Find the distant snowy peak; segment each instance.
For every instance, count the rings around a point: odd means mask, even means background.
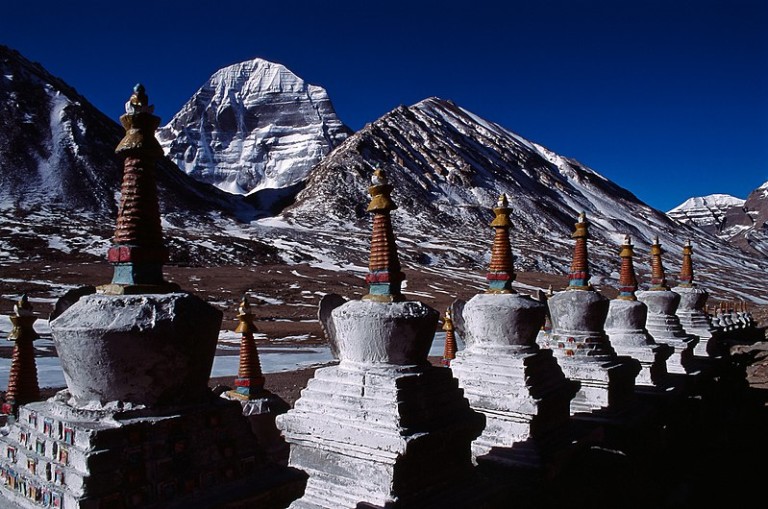
[[[702,209],[717,210],[724,210],[733,207],[740,207],[744,205],[745,200],[726,194],[712,194],[704,197],[694,197],[690,198],[678,206],[670,210],[668,214],[675,214]]]
[[[158,130],[158,138],[168,157],[188,174],[198,180],[212,184],[230,193],[247,194],[261,189],[289,187],[302,181],[312,167],[349,135],[350,131],[338,118],[326,91],[321,87],[308,84],[282,65],[261,59],[254,59],[226,67],[218,71],[202,86],[165,127]]]
[[[667,214],[671,217],[683,223],[695,225],[702,229],[727,241],[752,225],[752,218],[746,213],[745,206],[746,200],[725,194],[714,194],[706,196],[690,198],[678,206],[670,210]]]

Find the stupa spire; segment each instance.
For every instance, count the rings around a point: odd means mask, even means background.
[[[235,390],[229,391],[229,395],[239,399],[254,399],[259,396],[263,389],[265,380],[261,368],[260,361],[254,338],[254,333],[257,329],[253,323],[253,317],[247,295],[244,295],[239,305],[237,318],[240,322],[234,331],[241,334],[238,374],[234,382]]]
[[[491,252],[491,258],[488,272],[486,278],[488,282],[488,289],[485,293],[514,293],[511,286],[516,276],[513,265],[513,257],[511,249],[509,232],[511,225],[509,214],[510,210],[506,195],[502,193],[497,202],[497,207],[493,209],[496,218],[489,224],[495,229],[494,239]]]
[[[683,248],[683,257],[681,270],[679,278],[680,282],[679,286],[684,287],[692,287],[693,285],[694,274],[692,262],[693,247],[689,238]]]
[[[572,236],[576,241],[574,249],[573,259],[569,276],[569,281],[568,290],[591,290],[593,289],[589,282],[591,276],[589,272],[587,245],[587,241],[589,237],[588,228],[589,224],[586,218],[586,213],[582,212],[579,216],[578,221],[575,225],[575,230]]]
[[[115,151],[123,160],[124,170],[121,188],[121,197],[116,224],[113,246],[108,250],[108,260],[114,267],[112,284],[101,287],[101,292],[111,294],[140,293],[164,293],[178,289],[163,280],[162,268],[169,255],[163,241],[155,174],[156,161],[163,157],[163,150],[154,136],[161,119],[153,114],[154,106],[150,105],[144,86],[138,83],[125,106],[126,113],[119,118],[126,132]]]
[[[391,222],[390,212],[397,208],[391,198],[392,186],[388,184],[386,176],[383,170],[375,170],[369,192],[372,198],[367,210],[373,214],[373,221],[369,265],[369,273],[366,277],[366,282],[369,286],[369,293],[362,299],[383,302],[397,302],[406,300],[401,291],[401,284],[404,278],[398,256],[394,233]]]
[[[32,307],[25,293],[14,307],[14,314],[9,317],[14,326],[7,339],[15,341],[13,350],[7,390],[2,408],[2,413],[8,415],[16,415],[19,406],[40,399],[40,393],[37,375],[37,371],[33,341],[39,337],[32,325],[37,319],[34,315]]]
[[[670,290],[666,280],[661,258],[663,251],[658,236],[656,236],[651,247],[651,286],[648,290]]]
[[[621,263],[619,286],[619,294],[617,298],[623,300],[628,300],[632,301],[636,300],[635,292],[637,291],[638,286],[633,264],[633,247],[630,236],[626,235],[620,251]]]
[[[457,349],[456,345],[453,322],[450,308],[447,308],[444,317],[444,323],[442,329],[446,334],[444,352],[442,360],[442,366],[450,366],[452,360],[455,359]]]

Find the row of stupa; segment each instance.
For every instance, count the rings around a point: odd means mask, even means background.
[[[623,248],[622,297],[610,302],[589,285],[586,219],[579,220],[569,288],[542,301],[515,292],[508,203],[503,196],[496,208],[488,288],[459,309],[465,346],[447,368],[432,365],[427,359],[440,314],[422,302],[406,300],[401,291],[402,274],[390,214],[395,207],[385,173],[375,170],[368,211],[373,215],[367,294],[359,301],[332,296],[322,299],[319,317],[339,363],[316,371],[292,409],[256,425],[251,417],[267,414],[274,402],[265,387],[253,338],[253,322],[246,301],[240,309],[241,363],[234,389],[218,397],[207,387],[222,317],[221,312],[163,279],[162,268],[168,256],[163,243],[154,174],[155,161],[163,155],[153,135],[159,124],[142,86],[136,87],[121,121],[127,132],[116,151],[124,159],[124,176],[114,244],[107,255],[115,270],[112,282],[59,307],[49,325],[68,387],[46,401],[27,401],[26,383],[32,385],[34,319],[25,300],[17,305],[12,397],[3,408],[10,416],[0,440],[0,493],[5,507],[112,508],[232,508],[236,507],[347,508],[509,508],[507,481],[543,472],[559,451],[578,441],[569,429],[574,415],[589,423],[618,422],[632,413],[637,377],[645,363],[656,367],[657,358],[678,357],[681,368],[696,339],[681,333],[665,300],[672,292],[662,285],[631,298],[635,288],[629,243]],[[269,434],[279,431],[290,447],[288,467],[270,460]],[[659,385],[659,397],[677,397],[681,393],[650,376],[649,389]],[[548,313],[553,325],[544,349],[536,341]],[[487,472],[502,472],[503,483]],[[677,377],[695,376],[684,369]]]

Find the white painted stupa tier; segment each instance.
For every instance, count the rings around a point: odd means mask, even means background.
[[[67,509],[86,509],[108,507],[191,507],[213,495],[222,500],[233,484],[244,480],[265,466],[263,455],[239,404],[216,397],[207,386],[223,313],[196,297],[186,293],[130,295],[88,295],[79,300],[50,323],[68,388],[47,401],[21,406],[18,418],[0,440],[0,493],[23,508],[60,507]]]
[[[612,299],[610,303],[604,327],[611,345],[618,355],[633,357],[640,362],[641,369],[635,381],[637,386],[652,386],[663,385],[664,381],[667,376],[667,359],[674,353],[674,349],[669,345],[656,343],[645,328],[647,317],[647,306],[642,302],[635,300]]]
[[[604,331],[604,323],[608,312],[609,300],[597,292],[590,290],[565,290],[557,293],[548,299],[552,323],[552,330],[549,345],[567,378],[580,382],[581,386],[570,406],[571,414],[603,409],[616,412],[627,409],[634,401],[635,379],[641,368],[637,360],[617,355]]]
[[[419,302],[400,302],[350,301],[332,310],[331,317],[340,361],[339,365],[318,369],[291,410],[277,417],[277,423],[290,447],[289,465],[305,471],[309,477],[304,495],[289,506],[293,509],[305,508],[352,509],[360,505],[384,507],[473,507],[469,497],[466,504],[455,504],[471,494],[481,496],[473,480],[470,444],[482,431],[484,418],[470,408],[450,370],[432,366],[427,359],[438,319],[437,311]]]
[[[646,329],[657,344],[667,344],[675,348],[675,353],[667,360],[667,369],[669,373],[678,374],[686,374],[694,355],[694,348],[699,339],[695,336],[690,335],[684,330],[677,315],[675,314],[680,301],[680,295],[670,290],[646,290],[636,292],[637,299],[645,304],[649,310],[646,322]]]
[[[535,342],[537,333],[544,321],[546,305],[529,297],[512,294],[478,294],[468,301],[463,310],[464,328],[470,346],[459,352],[450,365],[473,409],[483,413],[486,418],[486,426],[481,435],[472,444],[473,459],[478,463],[527,468],[542,468],[546,461],[546,444],[555,431],[563,429],[570,420],[570,401],[577,389],[577,384],[566,379],[550,350],[541,350]]]
[[[711,325],[708,316],[704,310],[709,296],[708,292],[704,289],[696,286],[679,286],[672,288],[672,291],[680,296],[680,302],[675,312],[683,328],[688,334],[692,334],[698,336],[699,340],[694,348],[694,355],[705,357],[708,356],[707,346],[713,335],[714,329]]]

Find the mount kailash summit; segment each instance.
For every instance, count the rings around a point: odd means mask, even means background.
[[[668,212],[670,216],[684,223],[693,225],[747,252],[760,257],[768,257],[768,183],[767,181],[749,194],[746,200],[722,194],[691,198]]]
[[[338,119],[327,93],[323,88],[305,82],[282,65],[259,59],[254,59],[226,67],[218,71],[198,90],[165,127],[158,130],[157,136],[168,157],[190,176],[231,193],[246,194],[263,189],[287,188],[303,182],[313,166],[350,134],[350,130]]]

